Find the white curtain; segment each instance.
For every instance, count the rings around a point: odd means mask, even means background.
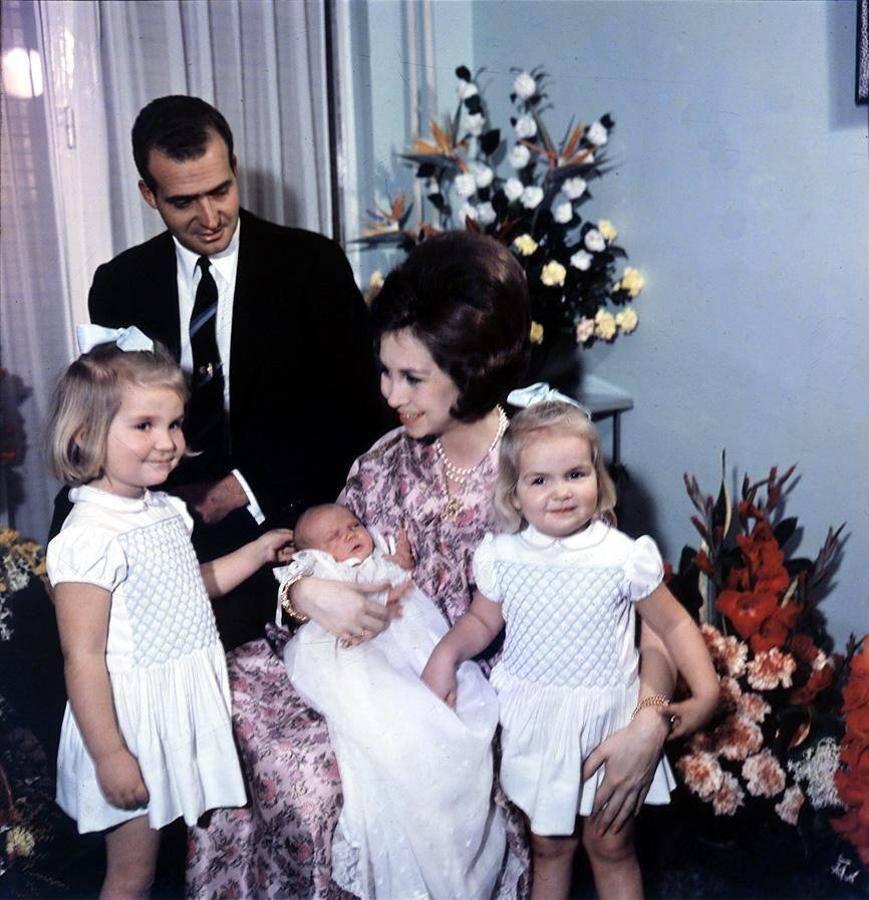
[[[72,325],[86,318],[86,294],[95,265],[163,230],[161,222],[140,198],[130,145],[130,130],[137,111],[152,98],[173,93],[197,95],[219,107],[234,131],[244,207],[275,222],[331,234],[330,162],[326,83],[326,20],[322,0],[2,0],[3,95],[2,100],[2,195],[0,201],[0,362],[6,374],[0,386],[3,422],[0,431],[0,519],[40,541],[46,534],[57,484],[48,477],[40,442],[53,381],[73,356]]]

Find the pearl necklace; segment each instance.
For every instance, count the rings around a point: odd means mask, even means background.
[[[501,440],[508,425],[508,420],[502,408],[498,405],[499,422],[494,439],[483,456],[475,465],[466,468],[455,466],[448,458],[439,437],[434,444],[439,459],[443,465],[444,473],[444,487],[447,499],[444,509],[444,515],[450,519],[457,520],[462,511],[462,505],[458,497],[450,495],[449,486],[449,480],[458,485],[463,485],[466,480],[489,456]]]
[[[498,404],[496,408],[499,415],[499,421],[495,436],[482,458],[475,465],[468,467],[459,467],[452,463],[447,456],[440,437],[435,442],[434,447],[447,475],[454,483],[463,484],[469,475],[478,469],[499,443],[508,425],[508,420],[503,409]]]

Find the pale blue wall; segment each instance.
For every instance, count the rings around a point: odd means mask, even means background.
[[[517,2],[473,2],[474,64],[486,67],[495,82],[486,94],[494,122],[507,122],[510,67],[544,64],[552,76],[550,130],[559,135],[572,113],[585,122],[611,110],[617,125],[609,151],[617,167],[594,187],[596,209],[615,223],[632,260],[647,276],[648,286],[637,302],[641,328],[630,338],[584,356],[587,368],[631,391],[637,405],[623,420],[623,454],[641,496],[655,512],[647,517],[668,556],[675,561],[684,542],[696,543],[681,474],[691,470],[710,491],[717,485],[718,453],[725,446],[732,466],[760,477],[773,464],[799,463],[801,477],[788,508],[805,526],[800,551],[813,556],[829,525],[847,520],[850,534],[833,592],[823,604],[832,632],[841,643],[849,631],[867,631],[867,365],[865,348],[869,286],[867,259],[867,109],[854,107],[855,2],[845,2]]]

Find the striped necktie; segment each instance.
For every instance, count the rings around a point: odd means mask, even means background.
[[[207,257],[201,256],[196,263],[202,273],[197,289],[190,324],[189,334],[193,360],[192,388],[185,429],[192,449],[223,452],[227,443],[227,419],[224,400],[224,373],[218,350],[216,330],[218,299],[218,289],[210,270],[210,263]]]

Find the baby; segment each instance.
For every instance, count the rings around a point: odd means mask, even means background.
[[[434,647],[449,627],[433,602],[413,585],[402,597],[402,613],[383,632],[358,646],[345,647],[313,620],[302,626],[285,647],[284,659],[290,678],[305,700],[326,718],[341,774],[344,804],[332,844],[332,879],[358,897],[490,897],[506,853],[503,818],[492,802],[493,765],[491,743],[498,720],[497,697],[475,663],[466,663],[458,670],[460,700],[452,711],[418,678]],[[294,563],[279,572],[284,582],[300,574],[353,582],[403,584],[409,573],[376,545],[374,538],[347,508],[331,504],[310,508],[296,522]]]

